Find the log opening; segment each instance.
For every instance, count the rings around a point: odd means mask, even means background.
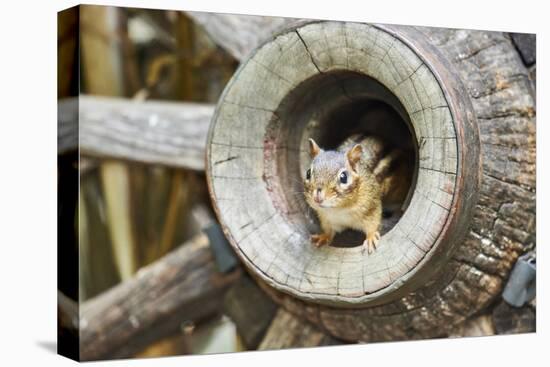
[[[354,134],[379,135],[389,146],[401,148],[409,155],[408,162],[418,168],[418,152],[414,130],[407,112],[396,96],[386,87],[371,77],[357,72],[343,70],[333,72],[318,74],[303,82],[286,96],[274,113],[273,127],[268,126],[266,139],[272,139],[277,147],[286,147],[286,154],[279,154],[275,165],[267,165],[275,168],[275,172],[266,172],[267,186],[278,186],[285,196],[282,204],[288,208],[290,220],[307,228],[312,233],[319,233],[318,218],[305,201],[303,193],[303,185],[304,175],[311,162],[308,152],[308,139],[312,138],[325,149],[336,149],[345,139]],[[337,247],[351,247],[360,246],[364,239],[364,234],[350,229],[337,235],[331,245]],[[399,220],[401,213],[397,211],[383,220],[381,232],[383,237]],[[410,194],[401,206],[404,212],[410,199]],[[414,188],[414,179],[409,189],[411,195]]]
[[[479,166],[479,136],[467,95],[459,79],[452,73],[443,56],[419,34],[403,32],[400,28],[353,23],[315,22],[282,32],[254,51],[238,70],[226,88],[218,104],[209,133],[207,149],[207,171],[209,187],[218,216],[233,247],[252,272],[275,289],[307,301],[341,307],[363,307],[390,302],[422,285],[442,267],[464,235],[476,201]],[[378,250],[370,257],[358,247],[332,247],[314,248],[308,239],[313,230],[307,222],[303,207],[293,194],[308,162],[307,139],[313,136],[329,146],[337,144],[341,137],[361,125],[352,120],[383,109],[399,122],[393,127],[410,124],[409,138],[413,136],[418,149],[418,166],[416,182],[407,210],[399,220],[381,239]],[[336,124],[341,115],[352,122]]]

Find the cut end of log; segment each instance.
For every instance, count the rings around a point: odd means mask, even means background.
[[[464,234],[475,203],[479,166],[479,139],[473,115],[462,84],[450,70],[444,58],[419,33],[395,27],[339,22],[315,22],[286,30],[258,48],[244,61],[221,97],[210,129],[207,147],[207,171],[209,187],[218,216],[231,243],[249,270],[272,287],[302,300],[339,307],[363,307],[389,302],[424,284],[434,272],[442,267]],[[333,148],[354,132],[377,133],[397,145],[412,144],[415,148],[416,173],[407,208],[400,219],[383,234],[376,252],[370,256],[352,241],[339,247],[314,248],[309,239],[316,229],[312,212],[299,194],[304,173],[309,164],[308,139],[313,138],[325,148]]]

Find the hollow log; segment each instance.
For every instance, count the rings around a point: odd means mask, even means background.
[[[279,309],[272,322],[258,349],[263,350],[294,348],[311,347],[333,345],[342,344],[340,342],[323,332],[313,325],[297,317],[283,309]]]
[[[223,304],[223,294],[240,275],[240,269],[227,274],[219,273],[213,260],[207,236],[200,234],[156,262],[138,271],[135,277],[114,287],[108,291],[82,304],[80,308],[80,360],[85,361],[93,360],[131,357],[145,347],[155,341],[178,332],[183,322],[198,322],[219,313]]]
[[[535,101],[527,70],[506,33],[338,22],[314,22],[285,29],[254,50],[239,68],[221,96],[210,127],[207,146],[207,179],[214,206],[228,239],[246,267],[281,305],[339,338],[350,341],[374,341],[409,339],[443,336],[456,325],[490,305],[498,295],[517,257],[535,245]],[[387,139],[407,140],[407,134],[397,134],[388,127],[406,126],[415,148],[415,181],[410,190],[408,206],[395,225],[384,232],[377,250],[371,257],[351,240],[346,246],[314,248],[308,238],[319,228],[300,194],[302,179],[310,163],[306,141],[312,137],[325,146],[334,147],[351,132],[383,133]]]

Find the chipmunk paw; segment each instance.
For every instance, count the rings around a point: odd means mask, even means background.
[[[332,238],[330,235],[326,234],[319,234],[317,235],[311,235],[311,242],[317,247],[321,247],[321,246],[329,244],[331,242]]]
[[[363,253],[366,249],[369,255],[375,251],[378,243],[380,239],[380,234],[377,230],[376,232],[367,235],[367,237],[363,243]]]

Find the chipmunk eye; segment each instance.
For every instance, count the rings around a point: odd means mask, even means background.
[[[306,180],[310,180],[311,176],[311,169],[308,169],[306,172]]]
[[[344,171],[340,173],[339,177],[340,183],[345,184],[347,183],[348,179],[348,175],[346,171]]]

